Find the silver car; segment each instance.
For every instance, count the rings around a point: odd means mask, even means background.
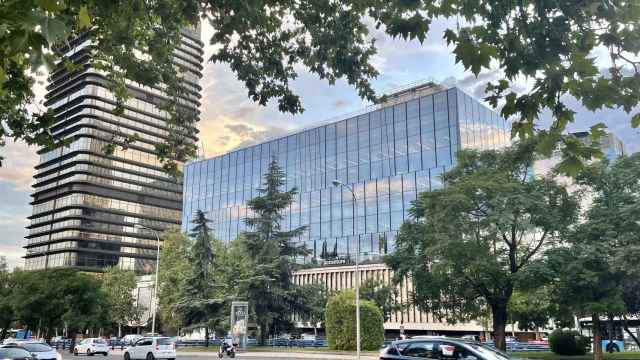
[[[381,360],[417,360],[421,359],[444,360],[511,360],[510,356],[489,346],[476,342],[464,339],[429,336],[425,336],[405,340],[395,341],[381,351],[379,358]]]

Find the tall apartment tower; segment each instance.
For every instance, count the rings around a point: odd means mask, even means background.
[[[107,89],[107,80],[100,72],[87,64],[92,51],[97,51],[89,33],[72,40],[67,55],[75,64],[85,64],[84,71],[71,73],[61,65],[50,74],[45,105],[54,112],[57,120],[50,130],[58,138],[72,139],[71,145],[46,152],[41,149],[39,163],[35,168],[31,222],[28,227],[25,268],[29,270],[64,267],[90,271],[99,271],[105,267],[114,266],[142,273],[154,270],[156,254],[156,239],[154,233],[140,226],[160,231],[181,224],[182,182],[165,173],[154,151],[154,146],[169,136],[166,125],[167,114],[158,107],[165,95],[159,87],[146,87],[134,82],[127,83],[132,96],[126,103],[124,113],[120,115],[113,114],[116,104],[114,95]],[[184,30],[181,43],[174,53],[174,64],[183,71],[183,84],[189,93],[184,99],[183,104],[198,116],[201,87],[197,84],[202,75],[203,47],[199,28]],[[119,148],[111,155],[105,155],[104,147],[117,134],[136,135],[140,138],[126,150]]]

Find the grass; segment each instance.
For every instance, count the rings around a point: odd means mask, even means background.
[[[517,353],[511,353],[512,357],[518,358],[542,360],[592,360],[592,354],[588,354],[579,356],[568,356],[558,355],[551,352],[519,352]],[[604,353],[604,360],[640,360],[640,352],[621,352],[612,354]]]

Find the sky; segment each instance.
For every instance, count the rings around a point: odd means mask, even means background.
[[[341,80],[333,86],[302,70],[299,77],[292,84],[293,89],[301,97],[305,110],[303,114],[295,115],[279,113],[276,106],[272,103],[263,108],[248,99],[246,90],[226,65],[206,63],[201,82],[203,92],[200,123],[201,155],[212,156],[271,137],[356,111],[369,105],[358,97],[356,90]],[[387,92],[407,84],[428,80],[459,87],[477,98],[483,98],[486,82],[499,79],[500,75],[497,71],[485,71],[476,77],[455,62],[451,47],[447,46],[441,36],[445,28],[456,24],[440,18],[434,22],[427,40],[423,43],[388,38],[378,31],[372,31],[372,36],[376,38],[378,53],[372,61],[381,74],[372,82],[377,92]],[[25,226],[29,224],[26,218],[32,211],[29,204],[33,170],[37,162],[36,148],[10,141],[0,152],[6,158],[0,170],[0,255],[6,256],[11,267],[23,265]],[[629,151],[634,152],[640,150],[640,133],[629,126],[630,116],[619,110],[605,110],[594,113],[588,111],[570,99],[568,103],[576,112],[576,122],[569,125],[569,131],[585,130],[595,123],[604,122],[610,130],[624,141]],[[212,30],[205,25],[202,36],[206,44]],[[212,45],[205,45],[205,60],[211,55],[214,49]],[[35,91],[41,98],[44,94],[44,84],[38,84]],[[548,114],[542,114],[542,124],[550,124],[550,118]]]

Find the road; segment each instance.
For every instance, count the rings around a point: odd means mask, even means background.
[[[249,352],[247,353],[238,353],[236,357],[240,359],[261,360],[303,359],[308,360],[348,360],[355,359],[355,356],[347,355],[342,355],[326,353],[297,353],[257,352]],[[121,351],[117,350],[111,353],[106,357],[102,355],[88,356],[80,355],[76,357],[71,354],[67,351],[59,351],[62,355],[64,360],[123,360],[123,356]],[[194,352],[178,352],[176,360],[217,360],[216,353]],[[377,357],[365,356],[361,356],[361,360],[373,360]],[[225,355],[225,359],[229,359]]]

